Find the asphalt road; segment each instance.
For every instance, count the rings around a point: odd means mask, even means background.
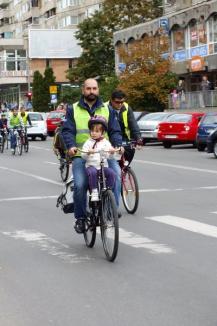
[[[49,325],[62,326],[80,325],[96,326],[217,326],[217,261],[216,257],[217,239],[217,160],[206,153],[200,153],[190,146],[174,147],[167,150],[158,145],[149,145],[137,153],[133,166],[138,177],[140,189],[140,204],[137,213],[133,216],[127,215],[122,207],[123,216],[120,221],[120,246],[117,260],[110,264],[105,258],[101,242],[99,236],[94,249],[88,249],[84,244],[83,237],[73,231],[73,218],[55,207],[56,197],[60,194],[62,187],[58,171],[57,161],[51,149],[51,139],[45,142],[37,141],[30,143],[30,153],[14,157],[8,151],[0,155],[0,324],[0,326],[45,326]]]

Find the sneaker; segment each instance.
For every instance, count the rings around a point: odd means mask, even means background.
[[[84,233],[85,229],[85,219],[81,218],[80,218],[76,220],[74,228],[76,232],[80,234]]]
[[[91,201],[99,201],[99,197],[98,190],[97,189],[93,189],[91,193]]]

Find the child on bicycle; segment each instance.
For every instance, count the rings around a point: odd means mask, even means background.
[[[88,177],[89,183],[89,187],[91,195],[91,201],[98,201],[99,199],[97,184],[98,171],[100,170],[100,155],[99,151],[104,150],[106,159],[104,163],[105,165],[104,172],[105,170],[106,183],[107,187],[113,189],[115,183],[116,175],[114,171],[110,168],[108,166],[107,158],[113,158],[115,151],[110,142],[105,138],[105,134],[108,128],[107,120],[101,116],[97,115],[90,118],[88,125],[90,132],[90,138],[84,143],[81,154],[82,158],[86,160],[86,169]]]

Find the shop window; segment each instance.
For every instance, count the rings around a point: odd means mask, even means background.
[[[214,43],[217,42],[217,14],[216,14],[212,16],[211,16],[209,20],[209,41],[210,43]]]
[[[194,18],[189,24],[189,33],[190,47],[194,47],[205,44],[207,43],[206,24],[204,18],[204,16],[201,16],[198,22]]]

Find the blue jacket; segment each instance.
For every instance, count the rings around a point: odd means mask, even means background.
[[[66,114],[65,121],[62,128],[62,135],[67,149],[71,148],[72,147],[76,147],[76,143],[75,139],[76,135],[76,123],[75,125],[73,106],[68,106]],[[109,108],[108,132],[109,139],[111,143],[114,147],[118,147],[121,146],[122,142],[122,138],[120,126],[116,115],[115,114],[114,110],[113,110]],[[91,109],[88,105],[84,100],[83,96],[82,96],[79,101],[79,105],[83,108],[87,110],[91,116],[89,117],[94,116],[96,109],[102,106],[103,102],[99,97]]]

